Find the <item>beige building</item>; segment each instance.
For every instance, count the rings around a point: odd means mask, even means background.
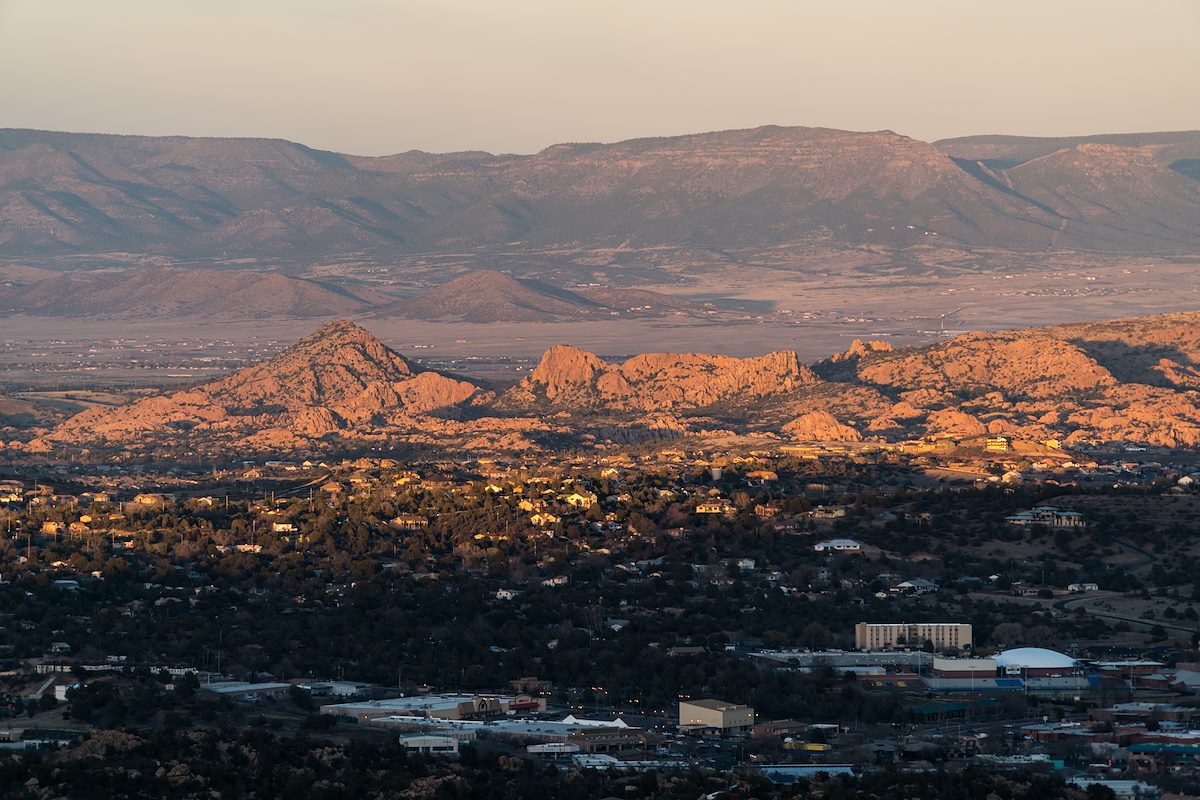
[[[904,647],[921,648],[929,641],[936,650],[962,650],[972,646],[972,625],[965,623],[858,623],[855,628],[855,648],[861,650],[874,650]]]
[[[742,704],[736,704],[714,699],[701,699],[679,702],[679,729],[690,732],[722,734],[748,731],[754,726],[755,714],[753,708]]]

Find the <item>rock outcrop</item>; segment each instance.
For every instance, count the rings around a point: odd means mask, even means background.
[[[828,359],[833,364],[856,360],[873,353],[886,353],[895,351],[893,345],[887,341],[871,340],[866,341],[855,338],[849,348],[845,351],[835,354]]]
[[[814,411],[803,415],[782,427],[782,432],[794,440],[824,442],[855,442],[863,440],[862,434],[856,429],[840,422],[831,414],[821,411]]]
[[[779,397],[820,381],[809,367],[800,363],[794,351],[782,351],[752,358],[741,358],[704,354],[653,353],[635,356],[620,364],[612,364],[592,353],[562,344],[547,351],[533,372],[501,397],[500,406],[508,409],[557,408],[573,411],[662,411],[700,409],[722,403],[742,407],[773,397]]]

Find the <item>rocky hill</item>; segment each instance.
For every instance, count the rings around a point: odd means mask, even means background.
[[[1200,312],[1128,320],[965,335],[928,347],[894,349],[882,343],[858,343],[810,369],[787,350],[749,359],[707,354],[650,353],[616,363],[570,345],[551,348],[528,376],[496,396],[467,381],[419,369],[353,323],[333,322],[267,362],[192,389],[146,398],[122,408],[97,408],[78,414],[24,447],[43,450],[56,444],[135,451],[176,446],[264,450],[327,449],[365,444],[417,443],[449,450],[507,451],[607,439],[620,443],[690,435],[753,433],[782,440],[859,441],[873,439],[894,441],[919,436],[980,437],[1003,434],[1027,443],[1053,442],[1045,448],[1133,443],[1182,448],[1200,447]]]
[[[365,330],[347,321],[332,322],[265,362],[195,388],[147,398],[117,409],[97,408],[76,415],[48,435],[48,441],[90,446],[129,445],[143,440],[163,444],[191,441],[220,441],[234,447],[286,449],[309,445],[324,438],[351,441],[377,434],[378,430],[412,427],[416,417],[453,409],[481,396],[478,386],[430,371],[420,371]]]
[[[380,315],[436,320],[448,320],[481,323],[506,321],[521,322],[550,321],[596,310],[598,305],[578,295],[535,281],[520,281],[507,274],[496,271],[482,270],[469,273],[431,290],[399,301],[380,310]]]
[[[1131,442],[1171,447],[1200,447],[1200,394],[1197,390],[1200,361],[1200,312],[1006,332],[968,334],[933,346],[892,351],[866,351],[851,359],[816,366],[818,373],[843,382],[869,386],[896,401],[888,417],[870,413],[864,421],[876,429],[886,429],[892,421],[904,429],[927,433],[1010,433],[1031,439],[1060,439],[1069,444]]]
[[[168,254],[177,257],[261,257],[306,259],[354,251],[379,260],[397,252],[481,253],[514,245],[565,248],[743,245],[766,248],[782,243],[890,246],[938,243],[1041,251],[1050,248],[1150,252],[1200,251],[1200,182],[1192,168],[1195,133],[1153,134],[1102,142],[1011,143],[955,141],[936,146],[887,131],[864,133],[812,128],[767,127],[603,144],[563,144],[526,156],[409,153],[381,158],[346,156],[279,140],[117,136],[0,129],[0,255],[15,256],[119,252]]]
[[[72,273],[43,278],[32,283],[7,285],[0,297],[0,314],[24,314],[53,317],[131,319],[200,317],[215,319],[299,318],[344,315],[369,309],[383,300],[370,290],[356,292],[337,285],[292,278],[280,274],[241,270],[155,268],[126,270],[96,274]]]

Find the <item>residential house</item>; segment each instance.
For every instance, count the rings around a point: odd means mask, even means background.
[[[562,498],[566,502],[572,506],[586,510],[592,508],[597,502],[597,496],[588,490],[583,492],[574,492]]]
[[[1037,506],[1030,510],[1016,513],[1005,518],[1007,523],[1022,526],[1041,525],[1064,528],[1086,526],[1086,520],[1083,514],[1079,512],[1059,509],[1052,506]]]
[[[818,505],[809,512],[809,516],[814,519],[823,520],[834,520],[846,517],[846,511],[845,507],[839,506],[832,506]]]
[[[426,517],[415,514],[400,514],[390,521],[391,526],[400,530],[412,531],[419,530],[428,526],[429,521]]]

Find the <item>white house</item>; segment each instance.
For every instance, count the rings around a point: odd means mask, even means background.
[[[858,552],[862,550],[862,546],[859,542],[849,539],[831,539],[815,544],[813,550],[820,552],[834,551],[849,552]]]

